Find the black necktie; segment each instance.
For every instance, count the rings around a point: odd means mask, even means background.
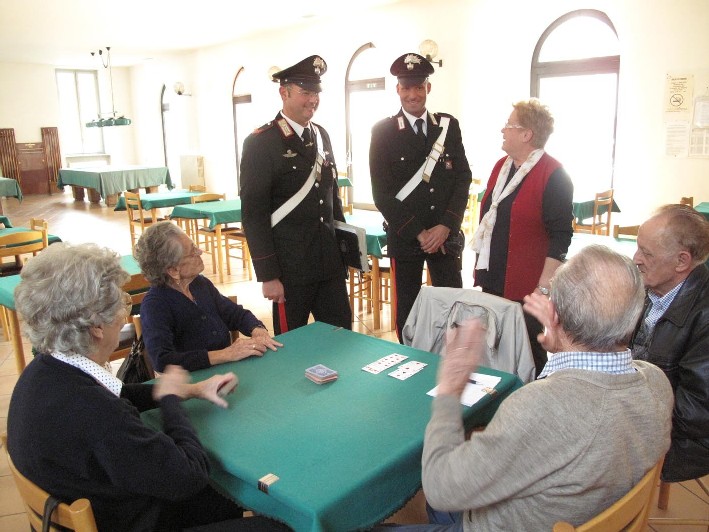
[[[425,146],[426,142],[426,136],[423,130],[423,127],[424,123],[423,119],[420,118],[416,120],[415,124],[417,129],[416,134],[421,144]]]
[[[305,145],[309,148],[312,141],[311,133],[310,128],[305,127],[303,131],[302,136],[303,141]]]

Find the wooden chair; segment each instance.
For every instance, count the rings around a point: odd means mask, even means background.
[[[470,186],[468,200],[461,227],[466,235],[470,236],[473,234],[478,222],[478,211],[479,209],[478,196],[480,192],[481,180],[479,179],[473,179]]]
[[[647,528],[649,513],[655,488],[657,484],[664,457],[657,464],[652,467],[630,491],[611,506],[587,522],[577,527],[565,522],[557,522],[553,527],[553,532],[618,532],[622,531],[631,532],[644,532]]]
[[[42,520],[45,504],[50,495],[19,472],[16,468],[7,450],[7,435],[3,432],[1,439],[5,452],[9,468],[24,504],[31,528],[38,531],[42,529]],[[50,530],[55,531],[68,529],[78,532],[97,532],[98,530],[90,501],[85,498],[77,500],[70,504],[60,503],[52,514]]]
[[[210,253],[212,258],[212,265],[213,273],[217,273],[216,237],[216,233],[215,229],[210,229],[206,219],[193,219],[192,237],[198,247],[204,251]],[[191,198],[191,203],[195,204],[204,202],[221,201],[225,200],[225,194],[210,193],[206,193],[199,196],[195,196]]]
[[[146,211],[143,207],[140,198],[140,194],[127,191],[124,194],[126,206],[126,210],[129,222],[132,249],[134,250],[137,237],[136,229],[139,228],[142,234],[146,227],[164,220],[164,218],[158,218],[156,209],[150,210],[150,215],[146,215]]]
[[[122,287],[131,297],[131,302],[133,306],[133,312],[126,319],[126,323],[120,332],[119,339],[119,345],[109,358],[109,361],[119,360],[129,355],[134,340],[142,334],[142,328],[140,323],[139,312],[135,312],[135,307],[140,305],[150,287],[149,283],[142,273],[138,273],[133,275],[129,281]]]
[[[192,184],[194,185],[189,185],[188,191],[192,192],[206,192],[206,186],[204,185],[200,185]]]
[[[43,236],[43,243],[45,248],[49,245],[48,240],[48,224],[46,220],[39,218],[30,218],[30,229],[42,232]],[[36,255],[39,251],[35,251],[32,255]]]
[[[679,203],[684,205],[688,205],[691,208],[695,207],[694,206],[694,201],[693,197],[682,197]]]
[[[709,519],[668,518],[656,517],[651,517],[648,523],[652,525],[699,526],[706,526],[709,532]],[[657,507],[662,510],[666,510],[668,506],[671,483],[661,481],[660,483]],[[695,480],[702,491],[709,497],[709,487],[700,477]]]
[[[345,214],[352,214],[353,210],[353,204],[349,200],[349,191],[347,186],[339,186],[338,189],[338,195],[341,201],[343,212]],[[348,178],[347,172],[340,171],[338,174],[338,178]]]
[[[613,188],[605,191],[596,193],[594,201],[593,217],[590,224],[584,224],[574,223],[574,232],[609,235],[611,226],[611,218],[613,202]]]
[[[613,229],[613,237],[618,238],[622,236],[632,236],[637,237],[640,225],[630,226],[623,226],[615,225]]]
[[[22,254],[31,254],[35,255],[48,246],[46,231],[29,229],[29,230],[10,233],[0,236],[0,263],[5,258],[12,257],[14,262],[14,268],[7,269],[3,268],[2,273],[6,275],[19,273],[23,264]]]

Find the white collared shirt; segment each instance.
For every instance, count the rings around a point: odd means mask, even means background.
[[[299,124],[288,117],[281,111],[280,113],[282,117],[286,120],[291,127],[299,138],[301,138],[305,127]],[[308,126],[311,132],[311,137],[315,145],[316,151],[318,146],[318,136],[315,128],[312,123],[309,123]]]
[[[122,381],[113,375],[104,367],[83,355],[75,354],[69,355],[55,351],[50,354],[59,360],[79,369],[90,376],[118,397],[120,397],[121,390],[123,385]]]
[[[419,118],[423,120],[423,132],[427,137],[427,117],[428,113],[425,109],[421,116],[417,117],[409,113],[402,108],[403,113],[406,117],[410,124],[413,130],[417,133],[415,126],[415,122]]]

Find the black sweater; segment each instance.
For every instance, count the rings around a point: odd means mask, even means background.
[[[209,461],[177,396],[165,396],[158,404],[152,401],[152,385],[124,385],[119,399],[84,372],[49,355],[40,355],[33,360],[22,373],[13,391],[8,414],[8,450],[18,470],[28,478],[51,494],[67,502],[84,497],[91,502],[99,530],[123,531],[156,530],[163,503],[188,499],[207,486]],[[161,408],[165,433],[157,432],[142,423],[139,412],[157,406]]]

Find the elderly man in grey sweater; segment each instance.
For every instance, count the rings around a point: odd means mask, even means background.
[[[404,530],[550,531],[556,521],[564,520],[578,526],[611,505],[629,490],[669,449],[673,399],[670,385],[662,370],[647,362],[633,361],[627,343],[642,310],[644,295],[642,278],[631,261],[602,246],[591,246],[581,251],[556,272],[549,298],[536,293],[525,298],[524,308],[546,327],[538,340],[552,355],[536,382],[528,384],[506,399],[484,431],[465,439],[459,398],[484,344],[484,324],[473,320],[449,331],[448,348],[439,368],[437,397],[433,401],[432,416],[426,432],[423,456],[423,488],[433,516],[455,511],[453,524],[405,526]]]

